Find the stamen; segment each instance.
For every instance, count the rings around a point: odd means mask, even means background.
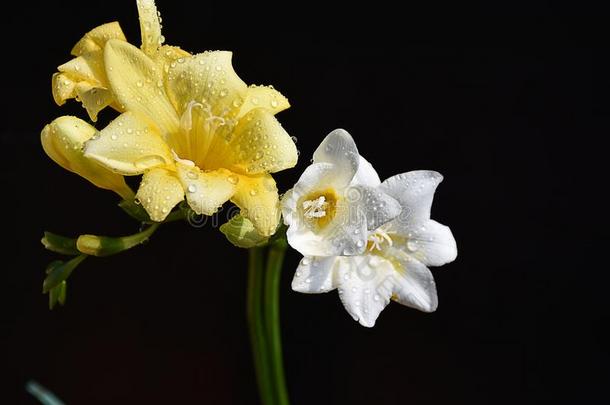
[[[390,234],[394,233],[389,228],[383,229],[385,228],[379,228],[369,235],[368,240],[368,251],[378,250],[382,250],[384,242],[388,244],[390,247],[393,246],[393,241]]]
[[[314,200],[307,200],[302,203],[302,206],[304,210],[304,215],[306,219],[322,218],[322,217],[326,216],[326,209],[328,205],[324,196],[321,196]]]

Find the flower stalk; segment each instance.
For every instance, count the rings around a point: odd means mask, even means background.
[[[281,340],[279,290],[283,260],[287,246],[284,227],[280,229],[266,247],[254,247],[249,250],[249,268],[247,298],[247,312],[253,356],[261,401],[265,405],[289,405],[288,395],[285,382]],[[267,251],[266,262],[264,255]]]

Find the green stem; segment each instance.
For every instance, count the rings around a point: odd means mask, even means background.
[[[88,255],[97,256],[107,256],[116,254],[132,248],[148,240],[151,235],[157,230],[161,223],[154,223],[144,230],[136,234],[120,237],[111,237],[92,235],[82,235],[76,240],[76,245],[79,251]]]
[[[263,282],[264,276],[264,258],[263,256],[264,248],[251,248],[249,251],[249,265],[247,295],[247,317],[249,328],[252,351],[260,397],[263,405],[274,405],[271,386],[269,361],[266,340],[262,307]]]
[[[278,405],[289,405],[289,400],[285,381],[281,340],[280,315],[280,291],[279,291],[283,261],[287,245],[285,238],[279,237],[271,242],[269,249],[265,281],[264,308],[270,358],[272,370],[271,373],[274,384],[274,396]]]

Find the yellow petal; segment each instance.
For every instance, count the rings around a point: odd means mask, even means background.
[[[158,66],[147,56],[141,51],[132,45],[122,41],[112,40],[105,45],[104,57],[106,72],[111,88],[118,102],[128,110],[145,115],[155,122],[162,132],[163,136],[177,131],[179,122],[178,117],[172,105],[169,101],[165,93],[162,73]]]
[[[224,51],[203,52],[191,57],[179,59],[170,66],[167,86],[169,95],[177,111],[183,112],[189,103],[193,101],[211,106],[212,113],[217,116],[235,115],[238,107],[242,104],[247,91],[247,85],[236,75],[231,63],[232,53]]]
[[[161,69],[163,73],[167,74],[169,71],[172,62],[173,62],[180,58],[187,58],[192,55],[186,51],[185,51],[180,48],[175,46],[163,45],[155,54],[152,58],[157,64]]]
[[[100,132],[98,137],[87,142],[85,148],[85,156],[97,162],[111,170],[126,175],[133,175],[140,174],[153,167],[169,165],[173,165],[173,158],[170,150],[158,133],[157,129],[146,120],[132,112],[128,111],[119,116]]]
[[[74,47],[70,53],[75,56],[80,56],[87,53],[95,51],[100,51],[103,49],[106,42],[111,39],[116,39],[126,41],[125,35],[122,31],[118,22],[111,22],[97,27],[87,33],[83,37]]]
[[[162,168],[154,168],[145,173],[140,184],[136,197],[141,203],[153,221],[163,221],[171,211],[175,205],[184,199],[184,192],[182,186],[174,173]]]
[[[66,74],[75,81],[86,81],[93,85],[102,86],[106,84],[106,76],[104,72],[104,65],[101,51],[98,51],[79,56],[58,67],[59,72]]]
[[[264,108],[268,110],[273,114],[276,114],[290,107],[290,105],[287,98],[283,96],[280,92],[276,90],[271,86],[259,86],[251,85],[248,89],[244,102],[236,118],[241,118],[253,109],[258,108]]]
[[[53,97],[58,105],[63,105],[68,98],[76,98],[82,102],[93,122],[97,120],[97,114],[108,105],[115,106],[113,93],[108,90],[108,81],[104,70],[103,53],[99,50],[94,50],[76,58],[58,67],[59,72],[53,75],[52,83]]]
[[[177,166],[177,173],[184,188],[189,206],[198,214],[211,215],[215,213],[219,207],[231,198],[235,192],[239,180],[238,176],[225,169],[221,169],[210,171],[203,171],[193,165],[186,165],[180,162]]]
[[[44,151],[57,163],[68,170],[78,174],[101,188],[115,191],[124,198],[131,198],[134,194],[126,184],[123,177],[109,171],[95,162],[86,158],[83,153],[83,144],[96,134],[96,129],[87,123],[75,117],[65,116],[55,120],[44,128],[41,134],[41,140]]]
[[[161,26],[158,12],[154,0],[137,0],[137,4],[139,16],[142,42],[142,49],[148,56],[153,56],[161,45],[163,41],[163,38],[161,34]]]
[[[72,80],[69,76],[63,73],[55,73],[52,77],[52,92],[54,100],[60,106],[64,104],[67,99],[74,98],[76,95],[75,90],[76,82]]]
[[[231,200],[241,209],[241,214],[250,220],[261,235],[266,236],[272,235],[275,231],[279,222],[280,215],[278,191],[274,180],[269,174],[252,177],[246,176],[239,176],[238,188]]]
[[[225,167],[230,170],[249,175],[267,173],[272,173],[296,166],[297,152],[296,145],[277,120],[267,109],[259,108],[251,111],[240,119],[234,130],[232,139],[225,145],[219,145],[212,153],[208,154],[209,163],[210,167]]]
[[[81,82],[76,85],[76,95],[86,109],[92,121],[96,123],[98,113],[106,107],[112,104],[114,100],[112,93],[107,89],[99,87],[94,87],[85,82]]]

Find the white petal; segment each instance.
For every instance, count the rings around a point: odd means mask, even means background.
[[[454,260],[457,256],[457,249],[456,242],[449,227],[441,224],[433,220],[429,220],[421,226],[411,229],[406,238],[404,245],[400,247],[404,249],[412,256],[424,264],[430,266],[441,266]]]
[[[367,226],[367,230],[373,230],[395,218],[401,213],[401,207],[398,201],[381,191],[372,187],[366,186],[352,186],[347,191],[346,196],[349,201],[351,210],[362,210],[366,216]]]
[[[333,273],[334,265],[336,261],[336,257],[304,257],[300,262],[293,279],[292,284],[292,289],[298,292],[311,294],[328,292],[332,290],[336,287],[333,281]]]
[[[330,163],[334,165],[337,171],[336,175],[340,183],[346,185],[350,183],[358,170],[359,162],[359,154],[354,141],[348,132],[342,129],[336,129],[326,136],[314,153],[313,158],[314,163]]]
[[[353,185],[364,185],[374,187],[380,186],[381,182],[379,176],[371,164],[364,158],[360,155],[358,169],[355,175],[350,184]]]
[[[343,257],[337,259],[336,281],[340,298],[345,308],[352,317],[362,325],[366,327],[373,327],[380,313],[390,301],[394,287],[394,271],[390,262],[378,256],[372,255]]]
[[[432,275],[428,268],[422,263],[397,249],[390,248],[388,254],[393,255],[394,272],[390,281],[394,284],[394,299],[401,304],[425,312],[431,312],[435,311],[438,305],[438,301],[435,283]]]
[[[317,190],[323,190],[329,188],[341,190],[348,184],[341,181],[346,174],[342,172],[342,168],[330,163],[314,163],[307,167],[293,188],[296,194],[300,196],[303,196]]]
[[[402,208],[402,212],[398,218],[392,222],[399,229],[408,229],[419,225],[427,221],[430,217],[430,211],[434,195],[436,188],[443,178],[438,172],[432,171],[420,170],[397,175],[387,179],[381,184],[380,189],[396,199],[400,204]]]

